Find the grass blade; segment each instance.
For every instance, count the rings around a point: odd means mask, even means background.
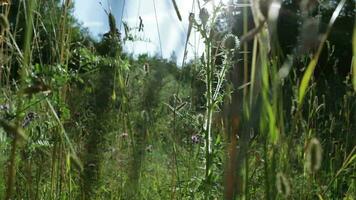
[[[352,65],[353,81],[353,85],[355,92],[356,90],[356,18],[355,16],[355,21],[353,35],[353,54]]]
[[[178,8],[177,4],[175,0],[172,0],[173,5],[176,12],[177,16],[180,21],[182,21],[182,18]]]
[[[306,93],[310,80],[313,74],[323,48],[329,34],[333,25],[340,13],[342,9],[346,2],[346,0],[342,0],[338,5],[333,14],[330,20],[328,25],[327,32],[324,34],[320,43],[317,51],[310,62],[303,76],[299,89],[298,105],[300,106],[302,103]]]

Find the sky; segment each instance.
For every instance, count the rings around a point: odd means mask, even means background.
[[[185,43],[188,26],[188,16],[192,9],[193,0],[176,0],[180,12],[182,16],[182,22],[178,19],[171,0],[126,0],[124,6],[124,0],[75,0],[75,9],[74,14],[79,21],[91,32],[92,36],[96,37],[108,31],[108,22],[105,10],[111,10],[117,20],[117,24],[123,34],[124,28],[120,21],[121,17],[130,27],[138,27],[140,15],[144,25],[144,32],[139,32],[132,29],[132,33],[144,41],[127,42],[124,46],[125,51],[137,55],[147,53],[152,56],[155,55],[161,56],[160,43],[162,47],[162,57],[169,59],[174,51],[176,55],[178,64],[182,64]],[[197,34],[192,33],[190,41],[190,45],[188,45],[188,57],[193,59],[195,51],[201,52],[202,42]],[[158,29],[156,21],[153,1],[155,4],[157,13]]]

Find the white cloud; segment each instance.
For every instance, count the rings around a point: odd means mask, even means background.
[[[158,26],[159,26],[163,56],[165,58],[169,58],[174,50],[178,58],[178,63],[182,62],[185,41],[187,32],[189,14],[192,10],[192,6],[193,0],[176,0],[180,13],[182,17],[182,21],[179,21],[172,4],[171,0],[155,0],[156,4]],[[153,4],[153,0],[132,0],[126,1],[125,10],[123,16],[122,14],[121,2],[115,2],[118,0],[110,0],[112,8],[111,9],[116,17],[119,25],[121,16],[123,17],[123,21],[127,22],[130,27],[134,27],[138,25],[138,16],[142,17],[144,25],[144,33],[136,31],[132,32],[141,37],[151,40],[151,42],[144,42],[140,41],[132,42],[128,42],[125,47],[128,52],[137,54],[146,53],[153,55],[160,51],[156,20]],[[100,5],[98,0],[75,0],[75,16],[82,22],[84,26],[89,28],[93,35],[101,34],[107,31],[108,27],[107,17],[103,9]],[[193,58],[195,49],[200,49],[200,53],[203,49],[203,43],[198,34],[192,33],[191,36],[190,41],[195,47],[188,46],[188,58]],[[107,0],[102,0],[103,6],[107,7]],[[197,18],[199,13],[195,13]],[[226,2],[230,0],[222,0]],[[199,9],[195,8],[196,12]],[[139,6],[139,2],[142,4]]]
[[[104,23],[103,22],[95,21],[97,22],[93,21],[87,21],[83,23],[83,26],[90,28],[95,28],[104,27]]]

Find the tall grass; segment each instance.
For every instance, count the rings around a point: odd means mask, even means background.
[[[11,146],[11,153],[9,158],[9,162],[7,175],[7,179],[5,199],[8,200],[13,198],[13,194],[16,177],[16,173],[17,163],[16,165],[17,157],[17,153],[18,143],[21,136],[19,132],[23,131],[20,129],[21,122],[22,110],[24,102],[23,101],[23,96],[22,91],[18,93],[16,108],[17,108],[16,115],[16,121],[13,128],[11,128],[15,130],[8,133],[9,129],[7,130],[8,134],[13,134],[13,140]],[[31,60],[31,50],[30,48],[31,44],[31,40],[33,29],[33,12],[36,8],[35,7],[36,3],[35,0],[31,0],[25,5],[26,7],[27,18],[26,23],[27,27],[25,31],[23,57],[22,66],[20,70],[20,91],[25,89],[26,85],[26,81],[30,70],[29,71]],[[9,126],[5,122],[1,125],[6,129],[5,127]]]
[[[117,27],[114,13],[107,12],[109,28],[99,41],[92,40],[73,20],[71,13],[73,1],[18,0],[13,5],[1,2],[0,65],[0,162],[4,166],[3,177],[0,181],[0,198],[10,199],[253,199],[353,199],[356,193],[354,175],[356,158],[354,141],[356,97],[355,55],[356,31],[353,26],[353,54],[351,70],[347,78],[337,75],[335,79],[324,79],[318,70],[323,67],[325,58],[336,67],[339,61],[334,56],[331,38],[339,17],[344,17],[343,9],[349,4],[346,0],[341,0],[330,13],[330,19],[321,34],[313,39],[320,40],[315,49],[310,49],[310,56],[304,53],[302,36],[290,53],[281,52],[284,46],[280,41],[279,21],[284,14],[284,1],[232,1],[226,5],[218,1],[196,1],[196,13],[190,13],[183,67],[179,67],[172,61],[147,56],[131,57],[123,51],[124,40]],[[186,61],[190,38],[195,33],[200,35],[204,44],[203,55],[192,62]],[[302,25],[314,19],[313,12],[287,13],[292,16],[300,17]],[[182,20],[179,1],[172,1],[177,17]],[[232,28],[220,29],[225,22]],[[310,4],[300,4],[309,10]],[[300,36],[306,30],[300,28]],[[326,51],[329,57],[322,56]]]

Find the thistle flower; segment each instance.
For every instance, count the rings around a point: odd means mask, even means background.
[[[227,18],[222,15],[220,16],[216,19],[215,28],[217,32],[230,32],[231,30],[231,26],[230,28],[229,23],[227,19]]]
[[[308,144],[306,150],[305,154],[306,158],[306,169],[311,173],[313,173],[319,170],[321,166],[322,158],[322,150],[321,145],[318,139],[314,138],[312,138]]]
[[[286,197],[290,195],[290,184],[288,180],[283,173],[277,173],[276,180],[276,186],[279,193]]]
[[[222,41],[222,47],[226,50],[230,50],[239,49],[240,45],[240,41],[239,41],[238,37],[232,34],[229,34],[225,35],[225,36]]]

